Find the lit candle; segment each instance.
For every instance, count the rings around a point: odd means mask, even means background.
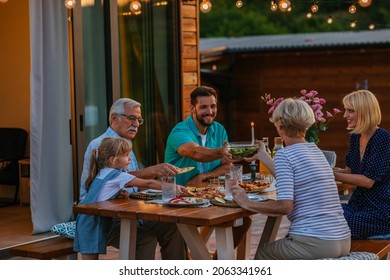
[[[251,140],[252,146],[255,142],[255,138],[254,127],[254,122],[251,122],[251,132],[252,142]]]
[[[252,139],[251,142],[253,146],[255,143],[255,139],[254,126],[254,122],[251,122],[251,137]],[[254,165],[255,163],[255,161],[252,161],[251,164]]]

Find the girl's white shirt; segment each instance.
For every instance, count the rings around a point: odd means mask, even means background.
[[[107,181],[105,185],[101,187],[101,189],[98,194],[97,201],[105,201],[113,198],[117,195],[119,191],[124,189],[130,192],[138,191],[137,190],[137,188],[126,188],[125,186],[127,183],[132,181],[136,177],[125,171],[123,171],[114,178],[110,180]],[[99,174],[95,177],[99,179],[103,179],[114,169],[112,168],[104,168],[99,171]]]

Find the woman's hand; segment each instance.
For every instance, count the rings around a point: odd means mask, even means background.
[[[246,158],[243,159],[248,162],[259,160],[260,161],[261,156],[262,158],[262,153],[263,153],[267,154],[264,143],[260,140],[255,140],[255,142],[259,147],[256,154],[254,156]]]
[[[241,188],[238,184],[232,186],[232,193],[234,201],[242,207],[245,208],[245,205],[250,201],[248,196],[243,188]]]

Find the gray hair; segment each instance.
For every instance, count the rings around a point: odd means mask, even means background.
[[[137,108],[141,107],[141,103],[129,98],[121,98],[117,100],[112,104],[109,115],[109,122],[111,126],[111,117],[114,113],[115,114],[119,115],[124,113],[125,107],[133,108]]]
[[[270,120],[274,124],[278,122],[283,128],[287,136],[292,137],[304,136],[307,130],[311,125],[315,123],[315,117],[312,108],[305,102],[298,99],[289,98],[285,99],[276,107]]]

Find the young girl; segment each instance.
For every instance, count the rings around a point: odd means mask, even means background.
[[[119,196],[124,197],[128,197],[128,193],[125,189],[126,186],[132,186],[144,188],[161,189],[161,181],[150,179],[141,179],[123,171],[127,170],[130,161],[129,154],[132,147],[131,142],[123,138],[116,138],[110,137],[103,139],[98,149],[94,150],[91,157],[91,162],[88,177],[86,181],[87,195],[81,204],[85,204],[112,199]],[[107,236],[111,223],[111,218],[104,217],[100,217],[92,215],[79,214],[76,220],[76,227],[74,243],[74,250],[81,253],[83,259],[98,259],[99,254],[106,254]]]

